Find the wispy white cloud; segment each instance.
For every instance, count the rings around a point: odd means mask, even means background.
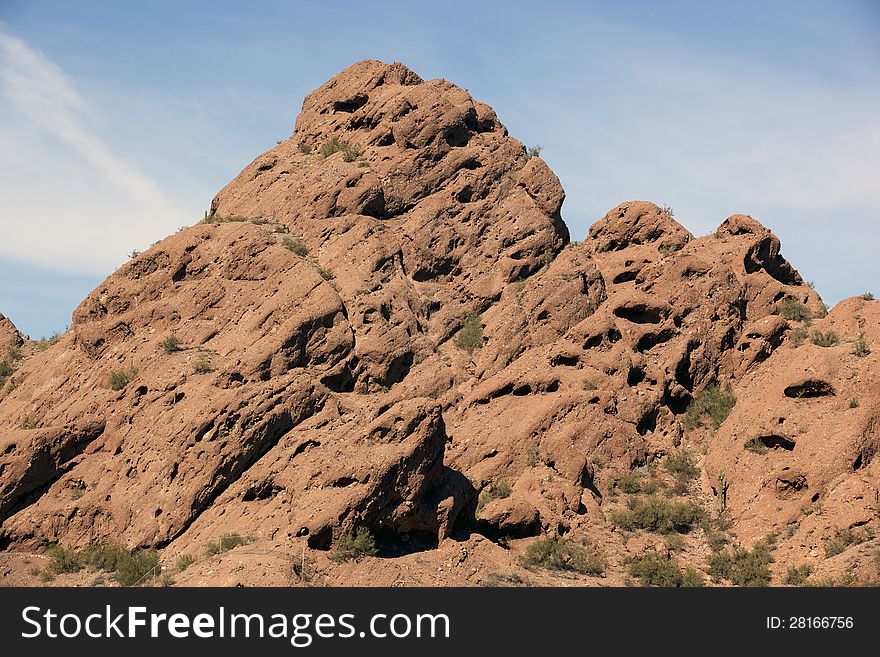
[[[131,159],[117,153],[100,134],[100,116],[79,93],[75,84],[55,62],[31,47],[0,21],[0,95],[5,99],[4,122],[12,129],[3,136],[4,152],[0,165],[5,169],[5,200],[0,202],[0,216],[7,238],[0,247],[0,255],[64,267],[102,269],[117,263],[121,253],[116,251],[116,241],[143,246],[144,239],[156,239],[155,228],[178,227],[186,216]],[[71,196],[79,201],[103,199],[93,206],[94,214],[77,202],[77,219],[66,212],[71,209]],[[19,168],[33,166],[33,159],[41,162],[41,175],[28,181]],[[70,240],[61,239],[55,232],[51,245],[45,240],[47,227],[68,233]],[[137,218],[151,218],[153,230],[131,225]],[[65,150],[50,142],[54,139],[65,145]],[[23,211],[33,220],[20,221]],[[48,186],[45,175],[56,176]],[[124,236],[119,230],[124,223],[126,230]],[[15,180],[25,184],[12,187]],[[13,161],[23,156],[29,161]],[[39,242],[44,248],[32,249]],[[65,214],[63,221],[56,215]]]

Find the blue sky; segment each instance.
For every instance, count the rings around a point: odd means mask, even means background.
[[[526,143],[544,145],[543,157],[559,176],[568,195],[562,212],[576,240],[611,207],[624,200],[645,199],[673,207],[676,218],[697,235],[712,231],[728,215],[741,211],[757,218],[783,238],[783,252],[830,303],[869,290],[880,293],[880,95],[880,2],[449,2],[145,2],[0,0],[0,310],[34,338],[64,329],[81,298],[128,256],[201,217],[214,194],[254,157],[290,134],[304,95],[353,62],[366,57],[403,62],[425,78],[446,77],[493,106],[512,134]]]

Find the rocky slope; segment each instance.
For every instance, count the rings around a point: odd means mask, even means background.
[[[205,221],[161,241],[110,276],[75,311],[70,329],[52,344],[32,345],[0,316],[0,345],[9,355],[0,401],[0,576],[13,583],[38,583],[50,544],[80,549],[99,542],[157,550],[180,584],[592,584],[656,583],[637,569],[647,559],[716,584],[742,583],[724,573],[725,543],[763,552],[770,583],[794,582],[787,569],[808,566],[813,581],[863,583],[876,581],[880,421],[877,387],[880,304],[866,298],[847,299],[830,311],[781,254],[779,239],[750,216],[732,215],[711,235],[695,238],[666,211],[648,202],[624,202],[594,224],[584,242],[572,243],[560,212],[565,193],[551,169],[509,134],[491,109],[446,80],[424,81],[402,65],[364,60],[345,70],[306,98],[292,136],[252,162],[215,197]],[[379,554],[339,562],[339,548],[366,527],[378,542]],[[693,517],[673,530],[644,520],[646,503],[656,516],[690,503]],[[539,556],[535,544],[561,551],[559,560]],[[57,583],[91,583],[80,573],[60,576]],[[196,560],[184,570],[173,565],[185,554]],[[604,566],[581,567],[584,553]]]

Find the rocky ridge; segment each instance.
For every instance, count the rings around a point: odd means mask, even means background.
[[[252,162],[213,199],[206,221],[168,237],[120,268],[81,303],[66,334],[36,350],[0,315],[0,346],[13,355],[0,398],[0,574],[15,582],[55,542],[73,549],[104,542],[158,550],[167,565],[186,554],[200,558],[174,578],[184,584],[582,584],[622,584],[634,579],[633,561],[654,554],[722,583],[713,536],[748,547],[772,543],[771,582],[784,583],[788,568],[808,565],[814,576],[867,583],[877,578],[878,441],[877,364],[880,307],[870,298],[849,298],[827,313],[820,297],[781,255],[779,238],[748,215],[732,215],[712,234],[696,239],[665,210],[645,201],[622,202],[592,226],[584,242],[573,244],[560,214],[565,192],[550,168],[509,134],[492,110],[446,80],[424,81],[403,65],[364,60],[347,69],[306,97],[292,136]],[[704,519],[673,535],[626,525],[621,512],[647,499],[694,502]],[[604,562],[603,576],[529,562],[529,545],[547,539],[583,548]],[[341,542],[363,527],[378,540],[379,556],[338,563],[331,560]],[[252,542],[203,557],[206,546],[233,532]],[[675,458],[694,461],[687,478],[668,466]],[[716,427],[713,400],[730,400]]]

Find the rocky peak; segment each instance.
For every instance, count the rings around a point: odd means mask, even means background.
[[[22,346],[23,342],[23,338],[21,334],[12,322],[12,321],[2,314],[0,314],[0,358],[5,355],[8,350]]]
[[[672,251],[681,249],[693,236],[673,218],[669,210],[662,209],[652,203],[644,201],[632,201],[619,205],[610,211],[601,219],[592,225],[589,231],[589,238],[599,252],[622,250],[631,245],[652,244],[659,248]]]
[[[852,300],[823,318],[821,300],[782,256],[778,238],[750,217],[734,214],[711,235],[695,238],[665,210],[645,200],[622,203],[593,225],[583,243],[573,245],[560,214],[564,193],[554,173],[507,132],[493,111],[447,80],[424,80],[402,65],[363,60],[307,96],[292,136],[258,157],[216,195],[206,221],[166,238],[113,273],[76,310],[70,331],[44,350],[26,354],[15,374],[15,385],[0,389],[0,543],[16,549],[113,541],[132,547],[158,547],[170,564],[181,554],[200,555],[225,532],[253,535],[265,554],[277,554],[286,583],[293,554],[329,583],[480,583],[492,572],[516,572],[549,584],[556,575],[523,571],[519,556],[537,534],[590,547],[607,557],[608,582],[623,584],[628,560],[653,546],[650,531],[623,541],[612,520],[625,505],[621,480],[719,505],[717,478],[727,472],[731,519],[738,534],[783,533],[804,507],[828,502],[793,539],[780,538],[796,564],[840,522],[865,524],[877,495],[877,404],[870,404],[877,354],[877,311],[870,299]],[[230,561],[210,553],[180,576],[182,583],[267,583],[262,565],[243,574],[237,552]],[[344,535],[363,526],[376,533],[390,558],[340,566],[326,557]],[[729,388],[741,402],[724,426],[694,426],[693,403]],[[681,483],[656,466],[684,445],[710,475]],[[782,310],[793,302],[827,334],[803,345],[811,325]],[[686,535],[688,558],[709,552],[700,531]],[[0,340],[22,340],[10,323],[0,316]],[[862,406],[841,406],[860,395]]]

